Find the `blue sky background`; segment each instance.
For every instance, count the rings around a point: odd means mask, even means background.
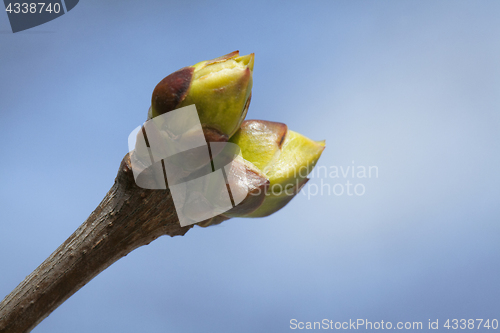
[[[317,140],[326,139],[327,145],[319,166],[378,166],[378,179],[314,177],[305,193],[322,184],[363,183],[367,192],[362,196],[335,195],[297,196],[288,207],[266,219],[236,219],[208,229],[195,228],[182,237],[163,237],[114,264],[69,299],[32,332],[288,332],[290,319],[305,321],[364,319],[372,321],[422,321],[427,328],[428,320],[462,318],[500,319],[500,223],[500,26],[498,1],[295,1],[280,2],[196,1],[110,1],[82,0],[71,12],[49,23],[13,35],[5,13],[0,14],[0,299],[9,293],[86,219],[111,187],[122,157],[127,153],[127,135],[145,119],[153,88],[164,76],[180,68],[239,49],[244,54],[256,52],[252,103],[247,117],[286,122],[290,128]]]

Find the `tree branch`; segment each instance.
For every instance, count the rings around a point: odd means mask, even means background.
[[[138,247],[145,245],[163,235],[175,236],[185,234],[192,226],[180,227],[169,190],[147,190],[136,186],[130,165],[128,153],[123,159],[113,186],[96,209],[82,225],[48,258],[8,295],[0,304],[0,333],[18,333],[30,331],[68,298],[106,268]]]

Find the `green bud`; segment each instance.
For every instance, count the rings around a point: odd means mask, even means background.
[[[239,131],[232,137],[230,141],[237,144],[241,149],[243,158],[252,163],[261,170],[270,181],[270,185],[263,204],[253,212],[245,215],[244,217],[262,217],[270,215],[285,206],[300,190],[308,181],[307,176],[315,166],[325,147],[324,141],[314,141],[296,132],[289,130],[285,124],[258,120],[244,121]]]
[[[254,61],[254,54],[239,56],[240,52],[236,51],[212,60],[203,61],[192,66],[181,69],[164,78],[156,87],[153,92],[149,118],[155,117],[175,109],[195,103],[201,123],[208,141],[225,141],[236,132],[245,118],[251,98],[252,76]]]

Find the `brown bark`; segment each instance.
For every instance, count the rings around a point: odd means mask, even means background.
[[[0,333],[17,333],[30,331],[62,303],[97,275],[113,263],[135,249],[150,242],[163,235],[175,236],[185,234],[192,226],[180,227],[169,190],[148,190],[137,187],[132,174],[128,154],[122,162],[113,186],[96,209],[89,217],[67,240],[0,303]]]

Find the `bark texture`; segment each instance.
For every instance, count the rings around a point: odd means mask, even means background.
[[[113,186],[99,205],[84,223],[48,258],[7,296],[0,304],[0,333],[18,333],[30,331],[62,303],[97,275],[113,263],[135,249],[150,242],[163,235],[175,236],[184,234],[193,226],[181,227],[178,221],[171,195],[169,190],[149,190],[136,187],[127,153],[122,162]]]

